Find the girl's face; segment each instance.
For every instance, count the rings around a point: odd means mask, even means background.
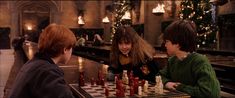
[[[132,44],[129,42],[120,41],[122,42],[118,43],[118,47],[120,52],[125,55],[128,55],[132,47]]]
[[[172,56],[176,54],[176,53],[179,49],[179,45],[177,44],[171,44],[173,43],[169,40],[166,40],[165,42],[165,46],[167,50],[168,55]]]

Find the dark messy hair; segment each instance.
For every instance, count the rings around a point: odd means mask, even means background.
[[[188,52],[191,52],[195,51],[196,47],[196,35],[197,37],[196,32],[197,32],[196,30],[196,26],[194,22],[189,20],[178,20],[176,21],[175,21],[168,26],[164,32],[164,41],[169,40],[173,43],[171,44],[179,44],[180,48],[180,50]]]

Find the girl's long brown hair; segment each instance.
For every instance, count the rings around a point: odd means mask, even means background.
[[[132,48],[129,54],[130,58],[131,58],[131,62],[134,66],[138,64],[138,63],[145,62],[145,59],[146,57],[152,59],[154,54],[156,53],[154,48],[148,43],[138,35],[136,31],[131,27],[123,27],[125,26],[117,28],[116,32],[113,39],[111,51],[111,64],[115,67],[117,67],[119,60],[119,55],[122,53],[119,51],[118,44],[119,43],[123,41],[129,43],[129,41],[132,45]]]

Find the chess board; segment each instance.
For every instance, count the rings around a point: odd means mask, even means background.
[[[105,93],[105,88],[100,85],[91,85],[87,83],[86,82],[85,86],[78,86],[78,84],[71,84],[69,85],[76,94],[81,94],[78,96],[86,98],[115,98],[116,96],[116,88],[114,83],[112,82],[106,82],[105,84],[108,88],[109,92],[109,96],[106,96]],[[124,86],[126,87],[125,93],[125,97],[129,98],[132,97],[143,97],[147,98],[152,97],[163,97],[186,98],[190,98],[190,96],[184,93],[176,91],[173,92],[173,91],[164,90],[164,92],[163,94],[159,94],[155,93],[155,90],[154,85],[149,85],[148,90],[148,92],[142,92],[142,95],[134,94],[134,96],[130,96],[130,89],[128,85]]]

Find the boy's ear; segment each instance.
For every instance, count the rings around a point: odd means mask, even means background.
[[[64,54],[69,51],[68,50],[67,48],[63,48],[63,54]]]
[[[175,44],[180,50],[181,46],[177,43],[178,44]]]

